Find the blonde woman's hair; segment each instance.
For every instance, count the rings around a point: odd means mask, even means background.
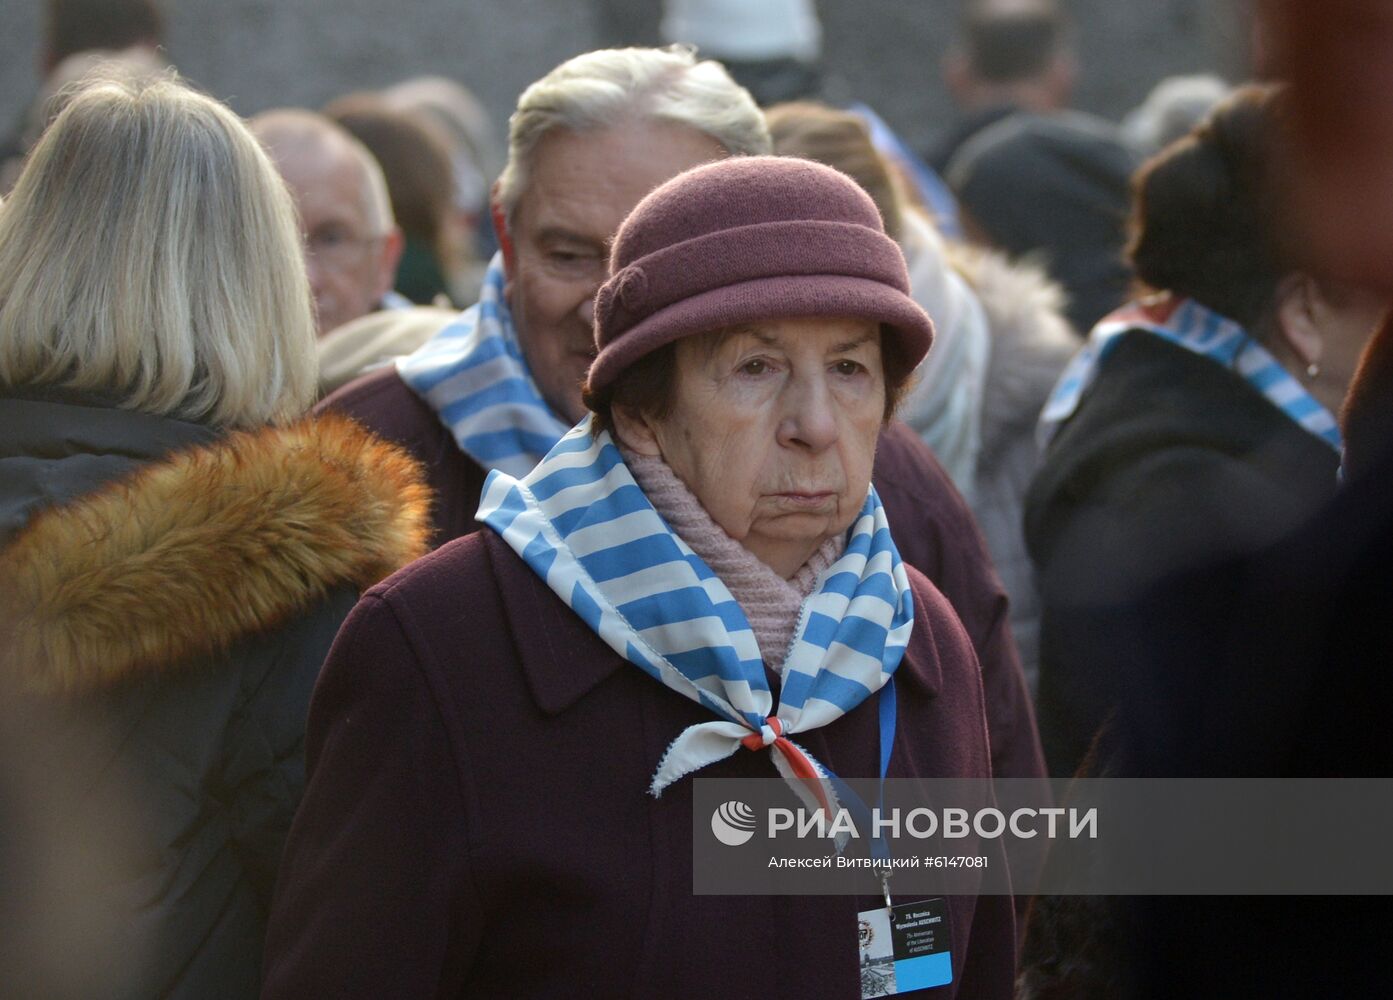
[[[76,94],[40,139],[0,214],[0,384],[12,387],[50,386],[104,393],[126,408],[227,427],[282,423],[302,414],[314,397],[317,374],[314,319],[293,203],[274,167],[234,112],[180,83],[172,73],[153,81],[96,81]]]

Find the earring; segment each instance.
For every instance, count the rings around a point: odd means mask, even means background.
[[[1321,369],[1318,364],[1313,362],[1307,366],[1306,371],[1307,377],[1312,380],[1316,379],[1320,374]]]

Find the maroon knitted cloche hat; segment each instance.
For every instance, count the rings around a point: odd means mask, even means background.
[[[932,344],[933,326],[925,311],[910,298],[906,264],[898,245],[885,234],[875,203],[854,181],[830,167],[793,157],[741,156],[706,164],[684,172],[651,192],[635,207],[618,230],[610,256],[610,279],[599,289],[594,302],[594,332],[598,354],[588,373],[590,389],[602,390],[639,358],[681,337],[748,322],[806,316],[849,316],[877,321],[899,339],[903,358],[916,366]]]

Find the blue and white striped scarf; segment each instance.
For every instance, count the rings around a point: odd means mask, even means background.
[[[430,405],[451,432],[459,448],[483,468],[523,477],[570,428],[552,412],[538,390],[522,353],[503,291],[505,281],[501,253],[489,263],[479,301],[410,355],[396,362],[401,379]]]
[[[1119,337],[1132,330],[1144,330],[1213,361],[1239,374],[1293,421],[1338,451],[1342,446],[1337,420],[1242,326],[1188,298],[1162,296],[1150,301],[1130,303],[1101,320],[1090,333],[1089,341],[1064,370],[1040,416],[1040,430],[1042,446],[1073,413],[1096,376],[1099,364],[1116,344]]]
[[[496,532],[611,649],[671,689],[707,707],[721,720],[692,725],[674,740],[656,769],[649,791],[656,796],[680,777],[746,748],[768,747],[777,769],[806,803],[829,808],[836,799],[828,773],[788,737],[831,723],[887,684],[901,661],[912,630],[913,604],[907,573],[890,535],[886,514],[873,488],[851,529],[843,555],[824,571],[804,605],[781,673],[779,705],[775,708],[754,631],[728,588],[659,515],[633,477],[608,433],[593,439],[589,419],[570,431],[536,468],[520,479],[496,470],[487,478],[477,519]]]

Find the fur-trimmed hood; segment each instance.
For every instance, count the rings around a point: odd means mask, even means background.
[[[980,468],[991,469],[1001,462],[1024,433],[1032,436],[1037,417],[1064,366],[1083,343],[1064,316],[1065,294],[1036,264],[1010,260],[998,252],[958,244],[951,249],[954,264],[980,298],[993,340],[982,412]]]
[[[283,427],[235,433],[149,461],[79,497],[39,509],[0,554],[0,662],[20,671],[21,685],[34,692],[80,694],[146,672],[158,672],[273,628],[310,609],[338,585],[366,588],[427,551],[429,495],[419,468],[404,452],[377,439],[348,418],[329,415]]]

